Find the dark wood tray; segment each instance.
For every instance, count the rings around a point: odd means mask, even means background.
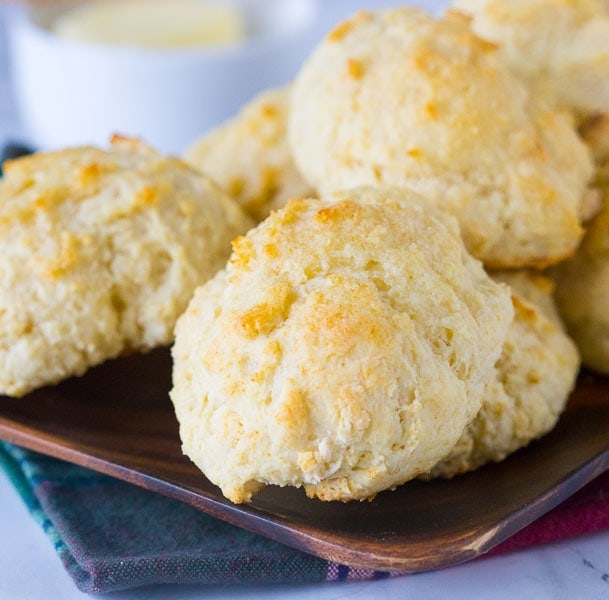
[[[239,526],[300,549],[343,564],[385,570],[424,571],[460,563],[485,552],[561,502],[609,466],[609,379],[583,374],[565,412],[554,432],[504,461],[450,481],[410,482],[391,492],[382,493],[372,502],[341,504],[308,500],[302,490],[268,487],[249,505],[233,505],[181,454],[177,424],[168,395],[171,369],[169,351],[162,349],[143,356],[134,356],[112,361],[57,386],[42,389],[22,399],[0,398],[0,438],[110,475],[176,499]]]

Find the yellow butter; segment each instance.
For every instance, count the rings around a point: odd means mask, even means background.
[[[207,2],[203,0],[94,0],[64,13],[52,24],[51,30],[61,37],[73,40],[118,45],[125,45],[151,47],[183,47],[213,44],[224,44],[238,41],[244,37],[244,25],[242,16],[236,7],[224,2]]]

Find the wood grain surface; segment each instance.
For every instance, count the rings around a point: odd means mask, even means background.
[[[41,389],[21,399],[0,398],[0,438],[110,475],[186,503],[219,518],[297,548],[347,565],[387,570],[424,571],[454,565],[484,553],[561,502],[609,466],[609,379],[583,374],[565,412],[554,432],[504,461],[449,481],[409,482],[393,492],[383,492],[372,502],[340,504],[307,499],[302,490],[269,486],[249,505],[233,505],[181,454],[177,424],[169,398],[171,362],[167,348],[112,361],[57,386]]]

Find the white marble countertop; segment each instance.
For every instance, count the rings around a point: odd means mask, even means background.
[[[161,599],[165,600],[180,599],[190,600],[207,598],[288,600],[293,599],[338,600],[344,598],[381,598],[388,600],[395,598],[411,598],[419,600],[483,598],[493,600],[520,598],[551,599],[587,598],[591,599],[609,598],[609,531],[498,557],[484,559],[441,571],[372,582],[304,585],[250,586],[162,586],[106,595],[112,600]],[[43,531],[29,515],[25,506],[4,474],[0,472],[0,530],[2,534],[0,549],[0,600],[70,600],[88,597],[76,589]],[[6,52],[0,35],[0,143],[25,139],[11,95],[6,63]],[[332,0],[329,19],[365,4],[363,0]],[[0,33],[3,14],[8,9],[0,4]],[[395,0],[388,0],[382,4],[395,4]]]

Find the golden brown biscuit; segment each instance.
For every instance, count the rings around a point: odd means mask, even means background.
[[[583,120],[579,128],[580,134],[592,153],[596,168],[594,180],[595,185],[601,192],[601,196],[605,195],[609,189],[609,113],[605,114],[598,114],[592,115]]]
[[[556,300],[569,332],[579,347],[584,365],[594,370],[609,374],[609,291],[609,114],[598,114],[587,117],[580,126],[580,133],[592,152],[596,163],[595,184],[602,193],[603,209],[590,225],[585,237],[576,254],[565,263],[558,266],[553,272],[557,280]]]
[[[501,61],[494,46],[472,35],[467,17],[453,12],[438,21],[420,11],[408,8],[376,13],[360,13],[334,30],[308,60],[293,86],[288,133],[297,165],[310,184],[324,192],[364,185],[396,185],[412,188],[432,204],[458,217],[467,248],[492,268],[543,267],[572,255],[583,234],[581,219],[589,211],[584,202],[593,167],[589,152],[577,135],[570,115],[547,108]]]
[[[590,224],[584,239],[576,254],[552,271],[557,280],[556,300],[568,330],[574,339],[582,355],[583,364],[592,369],[609,375],[609,280],[609,114],[594,114],[584,119],[580,125],[580,133],[592,152],[596,167],[594,182],[601,193],[603,209]]]
[[[472,29],[483,38],[498,44],[500,54],[510,68],[550,102],[574,111],[581,125],[580,130],[594,153],[599,150],[599,137],[607,135],[606,113],[609,113],[609,2],[602,0],[513,0],[506,2],[499,0],[456,0],[454,6],[472,16]],[[586,196],[583,217],[584,222],[594,216],[600,208],[600,193]],[[607,156],[600,163],[597,154],[597,180],[607,178]]]
[[[0,183],[0,393],[19,396],[33,389],[85,371],[90,366],[127,351],[142,350],[171,342],[173,326],[179,314],[185,309],[195,287],[213,275],[225,262],[230,252],[230,240],[250,227],[250,222],[235,203],[209,181],[178,159],[162,157],[136,140],[116,139],[108,151],[85,147],[35,155],[5,164],[5,177]]]
[[[609,187],[605,192],[604,208],[591,224],[576,255],[557,267],[555,274],[557,279],[556,302],[569,332],[575,341],[582,355],[583,365],[609,375]]]
[[[185,313],[178,321],[174,349],[174,388],[170,394],[176,409],[184,451],[232,502],[246,502],[266,484],[304,486],[309,496],[327,500],[365,499],[427,471],[451,449],[480,408],[481,395],[499,355],[513,314],[508,288],[494,283],[463,247],[455,221],[424,206],[412,193],[408,203],[401,198],[407,192],[392,190],[354,190],[337,199],[291,201],[236,243],[228,268],[198,290]]]
[[[514,318],[507,335],[500,358],[495,365],[495,373],[485,390],[481,409],[451,452],[431,470],[430,477],[449,477],[475,469],[489,462],[502,460],[511,453],[551,430],[562,412],[575,382],[579,367],[579,355],[574,344],[564,331],[552,299],[553,283],[547,278],[525,272],[494,273],[493,279],[511,285],[514,310]]]
[[[195,142],[185,153],[185,159],[218,182],[256,221],[261,221],[273,210],[281,207],[291,198],[310,196],[313,190],[304,180],[294,164],[286,135],[286,125],[289,103],[289,88],[281,88],[262,93],[243,108],[237,117]]]
[[[472,28],[480,36],[499,45],[501,55],[510,67],[553,102],[585,114],[600,112],[609,113],[609,1],[599,0],[455,0],[454,6],[473,16]]]

